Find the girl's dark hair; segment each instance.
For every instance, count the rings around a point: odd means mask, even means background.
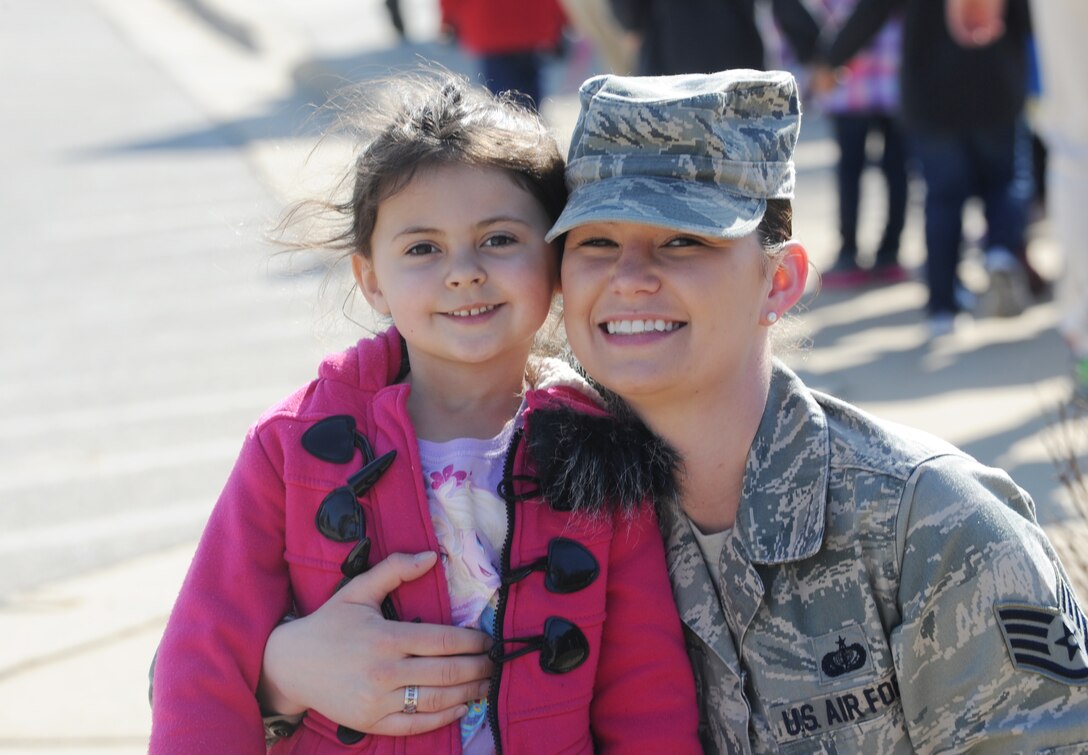
[[[442,165],[465,165],[506,170],[515,181],[539,201],[551,222],[557,219],[567,199],[563,160],[556,142],[537,113],[504,96],[496,96],[456,74],[429,72],[404,74],[342,92],[332,106],[339,117],[339,130],[351,134],[359,145],[353,167],[341,184],[345,194],[350,186],[350,198],[342,200],[306,200],[291,207],[280,225],[282,231],[302,218],[332,221],[332,229],[316,238],[286,243],[295,248],[337,250],[370,258],[370,242],[380,203],[403,188],[419,170]]]

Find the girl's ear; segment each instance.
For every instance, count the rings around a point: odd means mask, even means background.
[[[773,311],[774,315],[769,318],[771,323],[796,304],[804,294],[809,270],[809,258],[803,246],[798,241],[787,241],[778,256],[775,268],[771,277],[771,284],[766,303],[765,320]]]
[[[390,312],[385,297],[381,290],[371,262],[359,254],[353,254],[351,260],[353,275],[364,297],[372,308],[381,315],[388,316]]]

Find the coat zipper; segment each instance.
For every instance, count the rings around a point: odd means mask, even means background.
[[[506,506],[507,516],[507,528],[501,555],[501,575],[507,575],[510,570],[510,553],[515,514],[513,482],[513,469],[517,449],[524,431],[519,427],[514,434],[504,462],[502,491]],[[502,749],[497,702],[498,692],[503,666],[497,662],[492,674],[488,698],[488,718],[495,746],[496,755],[502,755]],[[495,615],[494,636],[497,642],[502,640],[504,630],[503,626],[509,586],[503,583],[499,589],[499,595]]]

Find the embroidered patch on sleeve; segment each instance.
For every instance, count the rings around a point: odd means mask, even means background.
[[[994,610],[1015,668],[1041,674],[1056,681],[1071,685],[1088,685],[1088,651],[1085,646],[1088,635],[1088,621],[1068,586],[1060,580],[1058,592],[1058,608],[1018,604],[996,604]]]

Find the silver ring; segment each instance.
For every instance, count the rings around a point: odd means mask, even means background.
[[[418,686],[414,685],[405,686],[404,701],[402,712],[406,714],[413,714],[416,712],[419,692]]]

